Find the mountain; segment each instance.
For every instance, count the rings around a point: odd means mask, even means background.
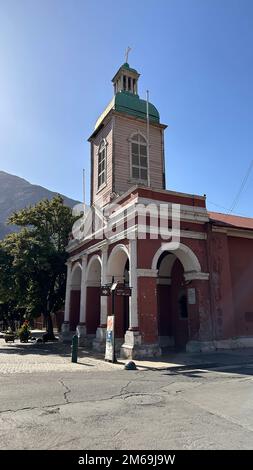
[[[43,187],[32,184],[22,178],[0,171],[0,240],[9,233],[14,231],[16,227],[5,225],[8,218],[14,211],[22,209],[28,206],[33,205],[43,199],[52,199],[57,193],[51,191]],[[73,200],[62,195],[64,199],[64,203],[68,206],[72,208],[78,201]]]

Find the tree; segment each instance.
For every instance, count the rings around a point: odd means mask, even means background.
[[[29,317],[33,317],[43,314],[46,320],[48,339],[54,339],[52,319],[51,314],[57,312],[64,303],[66,280],[66,265],[67,255],[66,248],[70,231],[75,220],[69,207],[64,206],[62,197],[58,195],[51,200],[44,200],[33,206],[14,213],[9,219],[9,224],[15,224],[21,228],[20,232],[9,234],[1,244],[4,253],[11,259],[13,291],[10,298],[16,300],[16,308],[25,310]],[[4,288],[6,294],[8,290]]]
[[[3,321],[6,326],[14,321],[13,312],[14,305],[13,302],[13,276],[12,257],[5,251],[4,246],[0,243],[0,320]]]

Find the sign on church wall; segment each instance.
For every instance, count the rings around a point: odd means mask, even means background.
[[[195,288],[188,288],[187,290],[188,304],[191,305],[195,305],[196,303],[196,292]]]

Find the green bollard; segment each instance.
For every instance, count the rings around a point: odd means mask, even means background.
[[[72,357],[71,361],[75,363],[77,363],[78,353],[78,336],[76,335],[74,335],[72,339],[72,347],[71,345],[72,353]]]

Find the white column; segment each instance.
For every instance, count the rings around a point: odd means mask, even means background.
[[[130,297],[129,312],[129,329],[138,329],[138,313],[137,296],[138,298],[137,291],[137,241],[138,240],[134,239],[129,241],[130,261],[130,266],[129,279],[130,287],[132,287],[132,296]]]
[[[106,329],[107,320],[108,306],[107,304],[108,298],[107,296],[100,296],[100,325],[97,329],[96,333],[96,337],[93,343],[93,349],[100,352],[104,353],[105,349]],[[101,285],[107,284],[108,280],[107,272],[108,250],[108,246],[102,247],[101,254],[102,263],[101,272]]]
[[[70,311],[70,302],[71,284],[71,262],[67,262],[67,276],[66,287],[65,302],[64,321],[64,322],[69,323]]]
[[[108,281],[107,272],[108,251],[109,250],[107,246],[102,249],[102,258],[101,279],[101,285],[105,285]],[[100,321],[100,325],[106,325],[107,321],[108,305],[108,298],[105,296],[101,296],[101,301],[100,299],[101,304]]]
[[[82,267],[81,286],[80,306],[80,308],[79,323],[83,325],[84,324],[86,323],[86,300],[87,294],[86,277],[87,259],[87,255],[83,255],[82,258]]]

